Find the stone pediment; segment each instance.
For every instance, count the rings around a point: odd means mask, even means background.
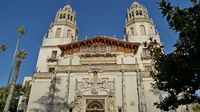
[[[117,52],[134,53],[136,53],[138,48],[140,44],[141,43],[136,43],[128,42],[111,37],[95,36],[97,37],[94,37],[83,40],[78,41],[64,45],[58,45],[62,52],[62,54],[66,55],[70,55],[74,53],[100,53]]]

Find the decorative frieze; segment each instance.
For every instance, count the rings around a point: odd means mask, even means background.
[[[71,70],[69,71],[76,72],[88,72],[88,70],[95,67],[101,69],[106,72],[117,72],[121,71],[122,67],[121,65],[113,64],[105,64],[101,65],[103,64],[99,64],[97,65],[83,65],[85,66],[81,65],[70,65],[72,66],[64,65],[65,66],[60,65],[56,66],[56,71],[61,72],[65,72]],[[131,71],[129,72],[133,71],[136,71],[138,67],[138,65],[136,64],[125,64],[123,65],[124,71],[128,71],[126,72]]]
[[[83,65],[99,64],[117,64],[117,60],[115,56],[109,57],[101,56],[97,57],[91,56],[93,57],[81,57],[80,63]]]

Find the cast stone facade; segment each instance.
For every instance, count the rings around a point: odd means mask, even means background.
[[[135,1],[127,10],[127,16],[125,24],[125,38],[122,40],[112,37],[98,36],[93,37],[82,40],[78,40],[78,30],[76,22],[76,14],[69,4],[58,10],[54,21],[50,26],[48,34],[44,36],[43,42],[40,49],[36,68],[37,70],[33,77],[32,86],[30,97],[27,110],[29,112],[162,112],[153,105],[153,103],[162,99],[164,94],[151,88],[152,78],[148,75],[152,69],[151,62],[151,58],[145,42],[149,42],[150,36],[160,42],[160,38],[152,19],[150,19],[146,8]]]

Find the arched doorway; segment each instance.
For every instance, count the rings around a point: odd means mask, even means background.
[[[89,102],[88,102],[86,110],[86,112],[105,112],[104,105],[103,103],[97,100]]]

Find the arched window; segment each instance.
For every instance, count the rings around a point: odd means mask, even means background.
[[[68,13],[68,18],[66,19],[70,19],[70,15]]]
[[[61,37],[61,28],[59,28],[56,30],[56,34],[55,37],[57,38]]]
[[[132,26],[130,29],[131,36],[132,35],[134,35],[134,30]]]
[[[140,29],[141,35],[145,35],[146,34],[145,27],[144,25],[140,25]]]
[[[129,18],[131,18],[131,14],[129,14]]]
[[[142,15],[142,11],[140,9],[139,14]]]
[[[60,19],[62,19],[62,14],[60,14]]]
[[[70,29],[68,30],[67,31],[67,37],[72,37],[72,34]]]
[[[73,20],[73,16],[71,16],[71,22]]]
[[[139,15],[139,11],[137,9],[136,11],[136,15]]]
[[[64,20],[66,18],[66,14],[64,14],[63,16]]]
[[[132,15],[134,18],[134,12],[132,10]]]

